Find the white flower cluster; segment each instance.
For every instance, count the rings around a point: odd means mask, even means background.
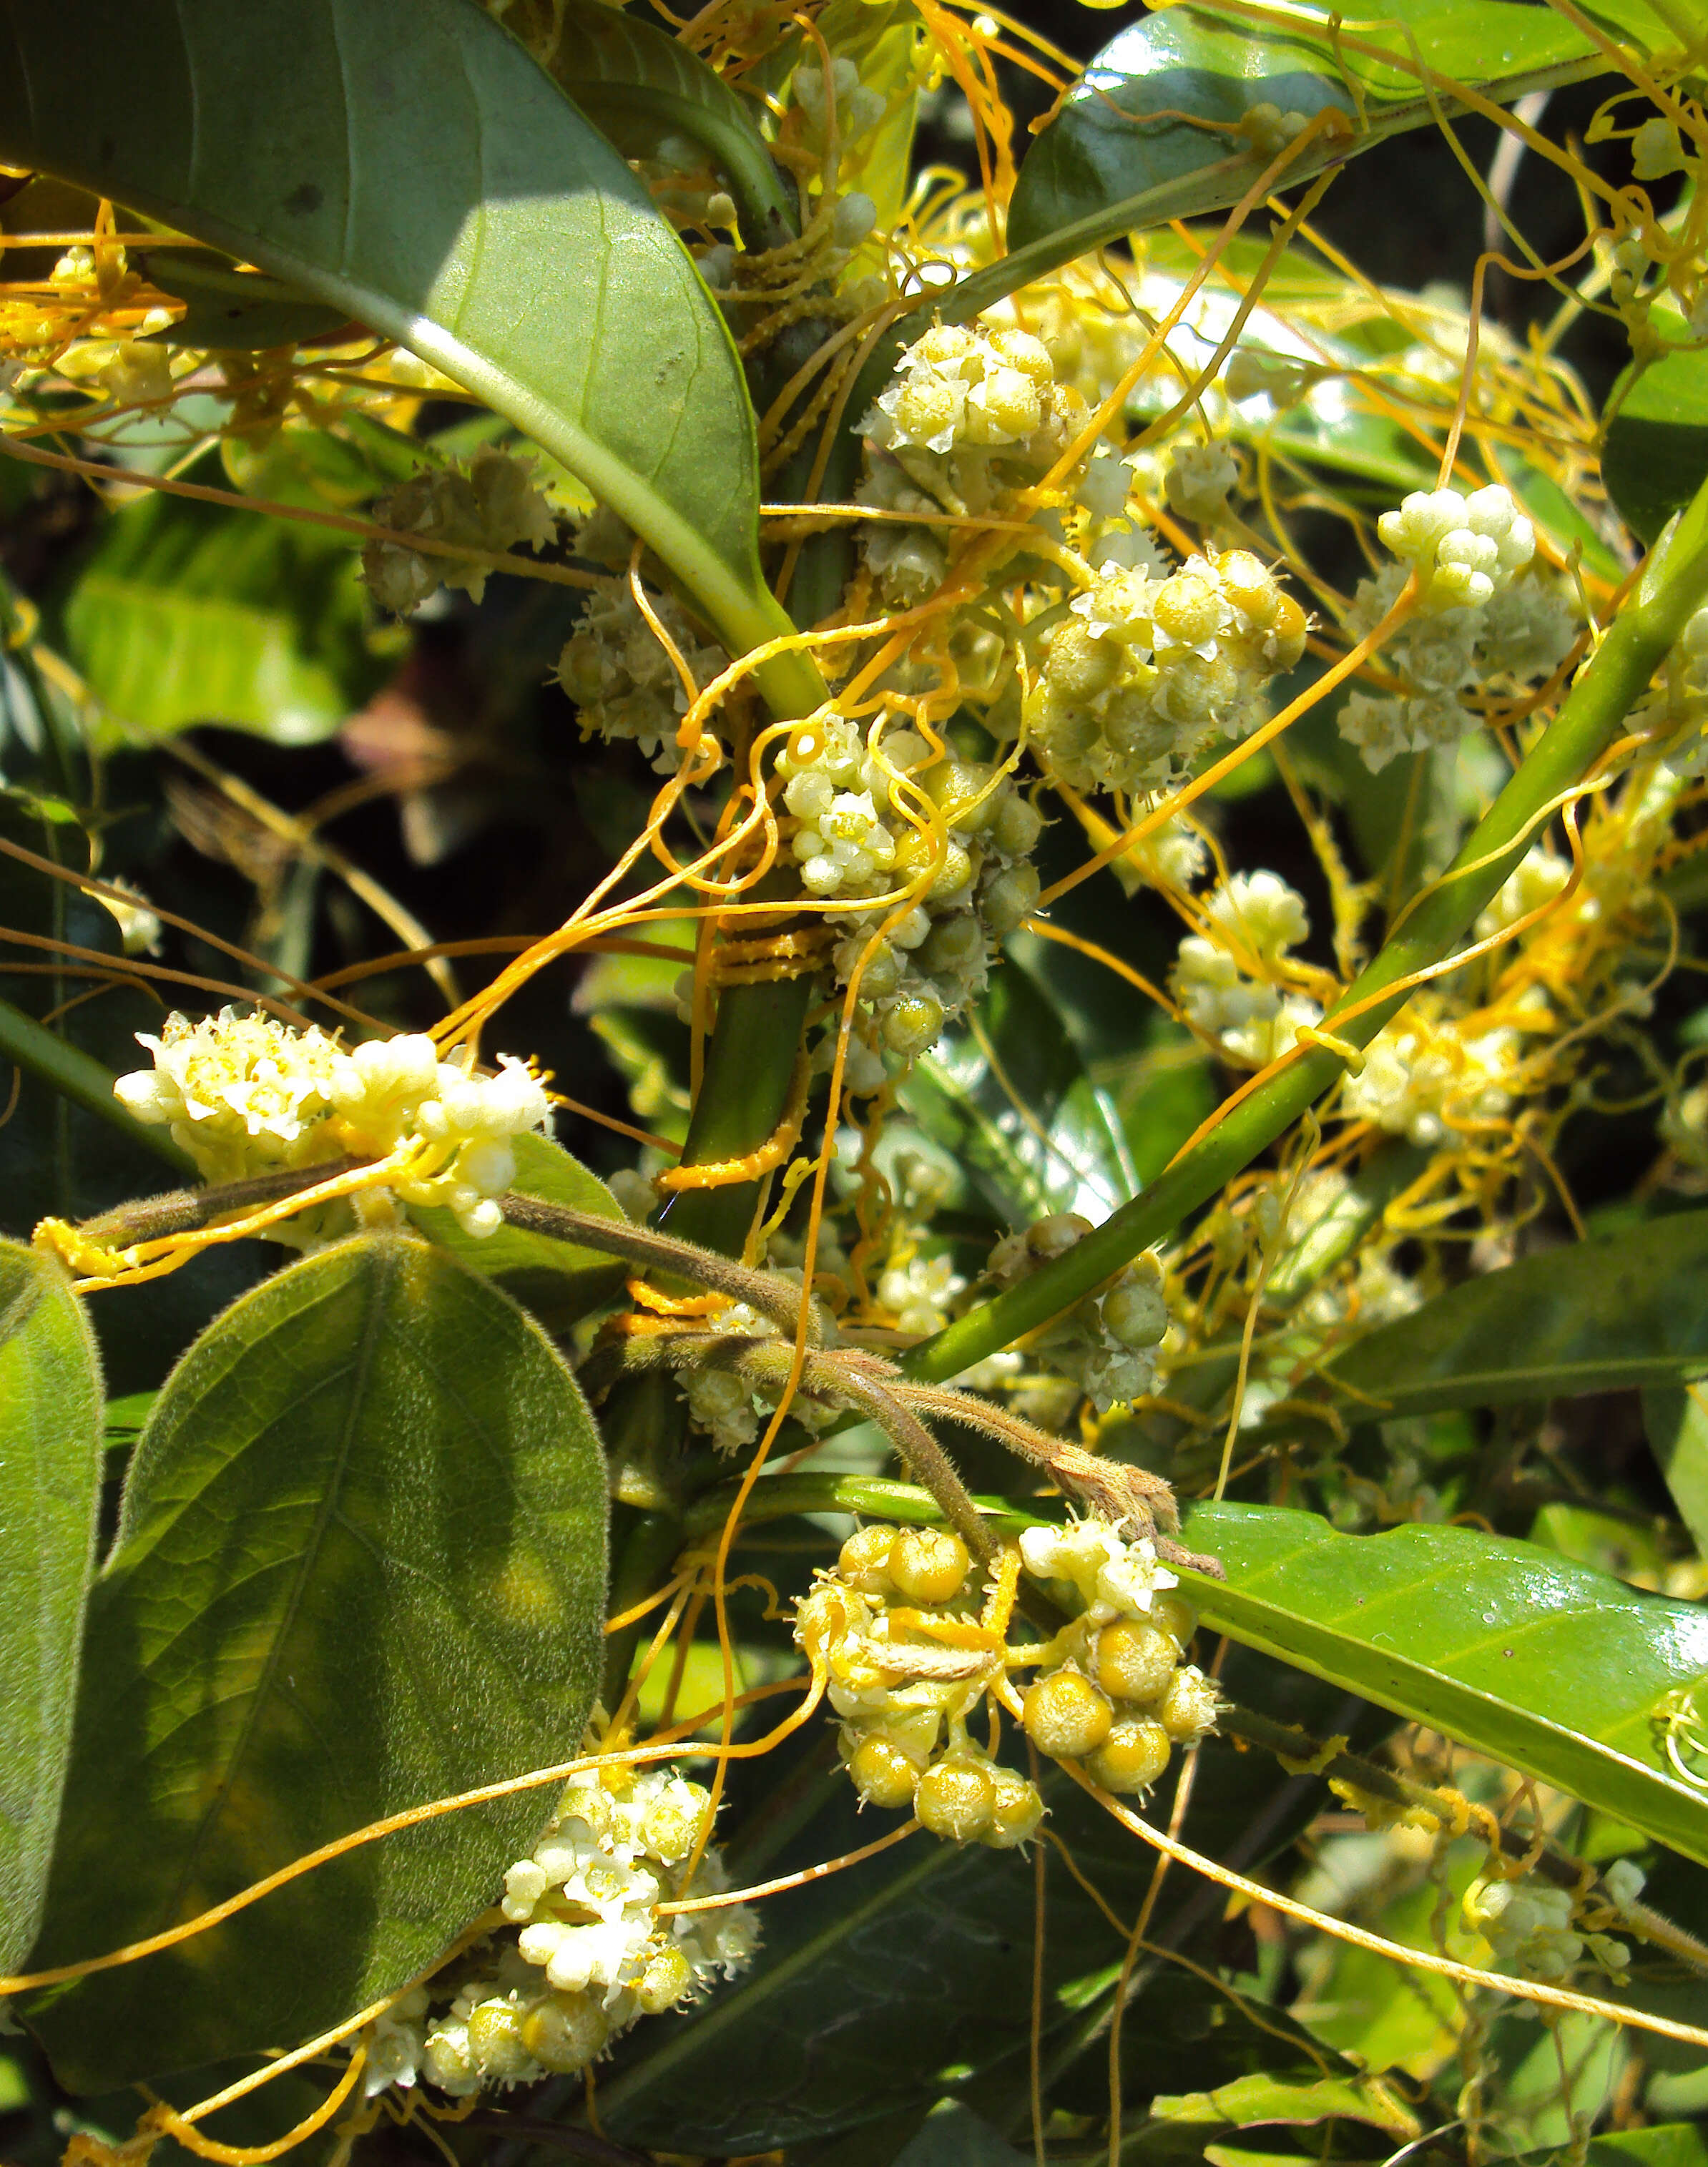
[[[1024,702],[1024,717],[1042,765],[1074,789],[1152,789],[1165,786],[1215,733],[1239,737],[1263,719],[1262,687],[1302,656],[1306,630],[1304,614],[1254,555],[1237,550],[1217,557],[1193,556],[1177,571],[1160,579],[1145,570],[1115,570],[1074,601],[1072,616],[1048,634],[1041,673]]]
[[[1022,1701],[1023,1723],[1035,1746],[1052,1757],[1079,1759],[1101,1788],[1117,1793],[1144,1793],[1164,1772],[1175,1745],[1194,1745],[1215,1728],[1219,1698],[1214,1682],[1183,1658],[1197,1623],[1189,1604],[1166,1592],[1177,1586],[1176,1576],[1159,1565],[1148,1539],[1129,1540],[1095,1518],[1023,1530],[1019,1541],[1024,1566],[1077,1613],[1039,1656],[1040,1672]]]
[[[1086,1297],[1053,1322],[1030,1343],[1030,1352],[1078,1386],[1100,1414],[1149,1393],[1154,1381],[1158,1350],[1167,1333],[1169,1320],[1156,1260],[1146,1254],[1120,1271],[1102,1294]],[[1005,1236],[991,1251],[988,1269],[1004,1285],[1015,1285],[1042,1264],[1061,1256],[1093,1228],[1090,1221],[1075,1212],[1050,1214],[1023,1232]]]
[[[411,1141],[416,1146],[409,1167],[386,1186],[405,1204],[449,1208],[469,1235],[490,1236],[502,1221],[497,1199],[516,1178],[513,1137],[549,1126],[551,1108],[545,1088],[524,1062],[503,1056],[496,1076],[484,1077],[440,1059],[434,1041],[421,1034],[344,1047],[314,1027],[299,1031],[262,1014],[245,1015],[231,1007],[198,1022],[173,1013],[159,1036],[138,1033],[155,1066],[118,1078],[114,1094],[135,1118],[164,1126],[209,1182],[224,1183],[279,1169],[305,1168],[344,1155],[381,1158]]]
[[[1228,1059],[1260,1068],[1291,1048],[1301,1028],[1318,1022],[1322,1011],[1316,1001],[1282,989],[1270,973],[1279,973],[1291,949],[1304,939],[1309,928],[1302,898],[1276,873],[1263,869],[1253,873],[1235,873],[1201,902],[1212,931],[1182,939],[1172,976],[1175,992],[1188,1023],[1216,1041]]]
[[[708,1364],[677,1372],[693,1425],[708,1433],[718,1451],[734,1454],[758,1436],[760,1413],[775,1408],[779,1393],[755,1385],[731,1370]],[[774,1319],[745,1303],[731,1303],[716,1311],[707,1329],[733,1338],[768,1339],[781,1337]],[[798,1390],[790,1402],[790,1414],[809,1430],[825,1427],[835,1418],[835,1408]],[[835,1320],[823,1301],[814,1301],[822,1345],[835,1343]],[[773,1276],[799,1289],[804,1277],[798,1266],[775,1271]]]
[[[1571,1890],[1525,1878],[1519,1880],[1498,1879],[1474,1881],[1462,1901],[1466,1921],[1488,1941],[1497,1969],[1554,1984],[1567,1981],[1588,1954],[1609,1977],[1622,1979],[1631,1959],[1628,1947],[1585,1924]],[[1629,1861],[1619,1860],[1608,1868],[1605,1879],[1615,1915],[1634,1903],[1645,1878]]]
[[[1493,484],[1465,495],[1452,489],[1410,492],[1398,509],[1382,515],[1377,529],[1383,544],[1419,574],[1421,610],[1427,612],[1483,605],[1509,585],[1535,554],[1535,530],[1504,486]]]
[[[1520,1035],[1509,1026],[1470,1031],[1423,999],[1414,998],[1402,1020],[1384,1028],[1366,1048],[1362,1073],[1346,1078],[1341,1110],[1350,1120],[1363,1120],[1424,1148],[1440,1144],[1455,1130],[1485,1126],[1500,1120],[1511,1104],[1522,1057]]]
[[[825,709],[796,727],[777,758],[784,805],[797,824],[791,845],[807,893],[845,903],[832,917],[854,929],[834,952],[840,983],[861,969],[861,998],[878,1015],[886,1047],[905,1058],[934,1044],[946,1022],[984,984],[991,947],[1021,925],[1036,903],[1040,882],[1027,860],[1042,829],[1042,817],[997,767],[936,754],[919,733],[877,718],[868,730]],[[876,919],[889,907],[869,900],[918,885],[930,874],[924,895],[881,944],[872,944]],[[884,1078],[875,1056],[847,1071],[851,1090],[876,1090]]]
[[[722,1893],[728,1880],[716,1852],[708,1849],[691,1878],[684,1869],[709,1827],[710,1794],[668,1767],[574,1778],[544,1838],[506,1873],[501,1911],[517,1931],[483,1943],[448,1980],[414,1990],[376,2024],[369,2041],[368,2094],[423,2080],[454,2098],[582,2070],[642,2015],[656,2015],[708,1991],[718,1975],[731,1979],[749,1964],[758,1938],[755,1913],[742,1903],[660,1918],[660,1903]]]
[[[924,1827],[942,1837],[1009,1850],[1032,1838],[1044,1811],[1037,1788],[1016,1772],[995,1763],[968,1726],[1004,1669],[1002,1651],[968,1645],[962,1627],[977,1615],[968,1552],[957,1536],[946,1531],[873,1524],[860,1529],[844,1544],[835,1572],[817,1574],[814,1587],[798,1606],[795,1637],[814,1663],[829,1672],[828,1698],[842,1722],[839,1749],[862,1802],[887,1809],[910,1808]],[[940,1618],[950,1626],[947,1638],[931,1629]]]
[[[1399,753],[1455,745],[1477,719],[1459,697],[1467,690],[1504,684],[1516,687],[1549,676],[1572,648],[1578,630],[1574,612],[1561,590],[1534,579],[1504,588],[1482,607],[1456,607],[1414,617],[1394,634],[1382,651],[1382,665],[1404,688],[1398,697],[1354,692],[1342,707],[1338,724],[1341,735],[1360,750],[1369,769],[1376,772]],[[1407,577],[1404,567],[1393,566],[1361,583],[1347,619],[1347,629],[1359,638],[1374,628],[1395,602]]]
[[[1035,442],[1050,421],[1065,417],[1048,347],[1026,331],[938,324],[903,352],[896,364],[896,380],[881,395],[861,426],[869,440],[882,448],[947,454],[965,447],[981,451],[1042,450]],[[1079,418],[1079,403],[1069,401],[1071,417]],[[1062,438],[1059,427],[1052,432],[1052,445]]]
[[[485,552],[506,552],[523,543],[537,551],[556,538],[556,518],[533,477],[533,462],[487,446],[476,453],[465,472],[455,465],[424,469],[400,487],[377,500],[371,512],[376,525]],[[375,540],[362,554],[362,574],[379,607],[399,616],[406,615],[442,586],[464,589],[477,602],[483,594],[489,568],[457,557],[422,554],[395,543]]]
[[[590,601],[577,631],[563,647],[555,671],[560,685],[576,706],[581,732],[613,740],[634,740],[660,774],[673,774],[682,763],[675,734],[690,701],[678,670],[627,589]],[[700,691],[728,665],[724,653],[698,638],[683,610],[672,598],[660,596],[651,605]]]
[[[893,1258],[880,1275],[876,1291],[878,1306],[894,1314],[895,1329],[924,1338],[942,1329],[950,1320],[952,1302],[968,1284],[964,1277],[955,1271],[952,1258],[947,1253],[930,1258],[915,1253],[904,1262]]]

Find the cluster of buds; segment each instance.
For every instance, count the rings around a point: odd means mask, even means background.
[[[1571,649],[1577,635],[1577,613],[1562,590],[1532,577],[1501,588],[1480,606],[1458,606],[1418,613],[1396,630],[1383,649],[1381,665],[1403,688],[1395,695],[1354,692],[1342,706],[1337,723],[1343,738],[1358,748],[1371,772],[1378,771],[1398,754],[1454,746],[1477,719],[1461,696],[1505,685],[1515,689],[1550,676]],[[1348,632],[1360,638],[1374,629],[1396,602],[1407,577],[1406,567],[1396,564],[1360,583],[1346,621]]]
[[[673,774],[682,762],[675,736],[690,700],[681,671],[627,588],[590,601],[578,629],[561,650],[556,670],[559,683],[576,706],[582,734],[635,742],[659,773]],[[703,690],[727,665],[725,654],[698,638],[682,608],[670,596],[660,596],[651,604],[697,690]]]
[[[1504,486],[1493,484],[1465,495],[1452,489],[1412,492],[1377,522],[1382,544],[1418,574],[1420,609],[1426,613],[1483,606],[1507,588],[1535,554],[1535,530]]]
[[[1159,1264],[1148,1253],[1122,1269],[1101,1293],[1086,1297],[1056,1319],[1029,1344],[1028,1353],[1070,1379],[1089,1397],[1098,1414],[1148,1394],[1154,1386],[1158,1352],[1170,1324]],[[1054,1213],[999,1242],[990,1254],[989,1270],[1004,1286],[1014,1285],[1070,1248],[1093,1228],[1090,1221],[1074,1212]]]
[[[1071,616],[1048,635],[1040,672],[1022,710],[1037,755],[1048,771],[1075,789],[1155,789],[1167,785],[1213,734],[1240,737],[1264,718],[1263,689],[1271,678],[1297,665],[1304,651],[1305,615],[1254,554],[1239,549],[1215,557],[1195,556],[1165,578],[1142,570],[1109,572],[1074,601]]]
[[[964,1545],[951,1533],[873,1524],[845,1542],[834,1572],[821,1573],[798,1609],[796,1638],[827,1679],[828,1698],[842,1721],[840,1751],[864,1803],[912,1813],[934,1835],[1005,1849],[1024,1844],[1036,1831],[1044,1809],[1035,1785],[996,1761],[968,1727],[988,1698],[1016,1717],[1042,1753],[1079,1761],[1105,1789],[1127,1795],[1144,1793],[1164,1771],[1175,1746],[1194,1744],[1215,1726],[1216,1688],[1183,1657],[1196,1622],[1148,1539],[1127,1539],[1106,1521],[1092,1518],[1062,1527],[1032,1527],[997,1568],[988,1600],[979,1609]],[[1048,1640],[1009,1640],[1016,1577],[1022,1562],[1071,1615]],[[1039,1673],[1021,1697],[1010,1674],[1026,1668]]]
[[[1033,1653],[1039,1673],[1023,1697],[1022,1721],[1033,1744],[1051,1757],[1078,1759],[1102,1788],[1118,1794],[1143,1794],[1165,1772],[1175,1747],[1194,1746],[1215,1729],[1219,1699],[1214,1683],[1184,1657],[1197,1623],[1190,1605],[1174,1592],[1177,1577],[1159,1564],[1148,1540],[1129,1541],[1095,1518],[1065,1526],[1028,1528],[1019,1539],[1024,1566],[1075,1614],[1045,1648]]]
[[[368,2093],[425,2080],[454,2098],[581,2071],[643,2015],[657,2015],[706,1993],[719,1974],[728,1979],[748,1965],[757,1941],[755,1915],[742,1903],[660,1916],[660,1905],[722,1893],[728,1882],[716,1852],[706,1847],[712,1810],[709,1793],[669,1767],[635,1770],[615,1766],[572,1778],[544,1836],[505,1876],[501,1925],[443,1976],[411,1991],[377,2022],[369,2038]]]
[[[1512,1027],[1477,1028],[1456,1021],[1426,993],[1414,998],[1399,1022],[1385,1026],[1366,1050],[1362,1070],[1345,1080],[1341,1110],[1350,1120],[1363,1120],[1424,1148],[1440,1145],[1455,1131],[1485,1128],[1504,1118],[1518,1084],[1523,1050],[1519,1035]],[[1545,1002],[1537,1020],[1546,1023]]]
[[[995,1762],[968,1726],[1004,1672],[1007,1650],[1000,1633],[981,1623],[966,1546],[949,1531],[874,1524],[861,1529],[844,1544],[834,1573],[820,1573],[797,1609],[796,1639],[813,1661],[828,1672],[828,1698],[842,1720],[839,1749],[862,1801],[883,1809],[910,1809],[923,1826],[941,1837],[1007,1849],[1026,1843],[1036,1832],[1044,1809],[1034,1784]]]
[[[1489,1942],[1496,1967],[1501,1971],[1555,1984],[1567,1982],[1587,1958],[1607,1978],[1623,1983],[1630,1961],[1629,1947],[1602,1931],[1635,1904],[1645,1881],[1642,1872],[1627,1860],[1616,1860],[1603,1876],[1608,1902],[1585,1905],[1572,1890],[1528,1877],[1478,1879],[1467,1889],[1462,1905],[1466,1922]]]
[[[438,542],[491,553],[505,553],[524,543],[535,551],[556,539],[556,518],[533,477],[533,462],[488,447],[475,453],[466,471],[454,464],[422,469],[401,486],[375,501],[372,517],[380,526]],[[481,598],[489,567],[440,554],[424,554],[398,543],[376,539],[362,552],[362,574],[379,607],[399,616],[408,614],[442,586],[464,589],[476,602]]]
[[[1278,983],[1291,950],[1306,938],[1309,929],[1303,900],[1279,875],[1262,870],[1233,875],[1201,900],[1207,930],[1182,939],[1173,974],[1173,987],[1186,1019],[1233,1062],[1261,1068],[1290,1048],[1301,1029],[1318,1023],[1322,1013],[1318,1004]]]
[[[198,1022],[172,1013],[158,1036],[138,1033],[155,1066],[118,1078],[114,1094],[135,1119],[167,1128],[209,1182],[225,1183],[287,1168],[305,1168],[345,1155],[379,1160],[406,1152],[406,1163],[385,1185],[405,1205],[448,1207],[471,1236],[490,1236],[502,1221],[497,1199],[516,1179],[513,1138],[549,1125],[551,1107],[544,1085],[526,1064],[506,1056],[491,1078],[442,1059],[432,1039],[414,1033],[346,1048],[313,1026],[299,1031],[262,1014],[245,1015],[231,1007]]]
[[[1028,859],[1042,830],[1042,817],[999,768],[937,753],[915,730],[876,721],[867,730],[826,709],[796,726],[777,758],[785,807],[797,822],[791,845],[807,893],[842,904],[832,918],[851,929],[834,953],[839,980],[846,983],[858,969],[862,999],[877,1018],[888,1050],[908,1057],[934,1044],[947,1020],[984,987],[992,947],[1021,924],[1037,900],[1039,880]],[[895,904],[875,901],[912,887],[924,892],[879,942],[873,938]],[[881,1062],[874,1076],[850,1075],[850,1089],[875,1089],[883,1081]]]

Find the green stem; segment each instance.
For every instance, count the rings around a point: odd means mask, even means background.
[[[1658,543],[1637,587],[1550,725],[1453,861],[1325,1019],[1323,1029],[1361,1048],[1403,1007],[1408,993],[1386,990],[1445,958],[1527,850],[1557,803],[1580,784],[1614,739],[1625,718],[1708,591],[1708,484]],[[1157,1181],[1057,1260],[910,1350],[902,1365],[907,1375],[928,1380],[950,1378],[1065,1311],[1147,1248],[1164,1237],[1280,1137],[1339,1081],[1345,1064],[1333,1051],[1312,1047],[1254,1090]]]
[[[114,1073],[8,1003],[0,999],[0,1055],[47,1084],[64,1099],[83,1107],[183,1174],[196,1174],[194,1163],[172,1142],[166,1127],[146,1125],[136,1120],[114,1095]]]
[[[778,1129],[787,1109],[805,1019],[815,990],[812,978],[804,978],[728,988],[722,992],[681,1163],[691,1167],[744,1159],[761,1147]],[[758,1194],[757,1182],[742,1183],[681,1193],[671,1206],[666,1226],[671,1235],[705,1248],[739,1256],[753,1220]]]
[[[766,1477],[753,1487],[741,1516],[744,1529],[776,1519],[833,1511],[905,1524],[941,1525],[946,1517],[938,1502],[923,1486],[875,1477],[825,1473]],[[682,1522],[684,1539],[708,1538],[722,1531],[739,1486],[727,1485],[702,1495],[688,1509]],[[983,1497],[973,1498],[985,1523],[995,1531],[1005,1534],[1043,1523],[1039,1516],[1015,1507],[1004,1498]]]

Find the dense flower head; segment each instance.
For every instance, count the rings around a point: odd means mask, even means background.
[[[447,1206],[470,1235],[488,1236],[502,1222],[496,1200],[516,1178],[513,1139],[549,1125],[550,1101],[544,1084],[526,1063],[505,1055],[492,1077],[441,1059],[435,1041],[421,1033],[366,1041],[347,1050],[312,1025],[300,1031],[260,1013],[246,1015],[231,1007],[197,1023],[174,1013],[159,1036],[137,1035],[154,1057],[154,1067],[118,1078],[114,1094],[139,1121],[165,1126],[210,1182],[226,1182],[347,1156],[381,1159],[414,1144],[411,1161],[387,1185],[404,1204]]]

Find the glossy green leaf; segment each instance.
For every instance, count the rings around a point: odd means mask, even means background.
[[[65,648],[106,713],[103,734],[109,747],[171,734],[196,723],[221,723],[295,746],[329,736],[379,686],[390,668],[369,643],[368,610],[347,538],[325,529],[152,493],[106,520],[63,605]]]
[[[101,1383],[93,1333],[61,1269],[14,1242],[0,1243],[0,1584],[8,1594],[0,1614],[0,1970],[15,1970],[34,1939],[53,1847],[70,1742],[86,1593],[93,1565],[102,1468]]]
[[[132,1462],[115,1551],[94,1591],[63,1825],[37,1959],[48,1965],[94,1955],[186,1918],[347,1831],[574,1751],[598,1678],[605,1575],[604,1469],[595,1430],[571,1375],[539,1328],[501,1293],[436,1248],[409,1238],[367,1236],[294,1264],[238,1301],[201,1337],[166,1385]],[[390,1836],[294,1882],[219,1931],[156,1957],[41,1995],[29,2013],[63,2082],[89,2090],[309,2036],[366,2004],[423,1966],[480,1910],[549,1807],[536,1793]]]
[[[449,1210],[415,1208],[411,1216],[423,1232],[477,1272],[504,1282],[508,1290],[537,1311],[550,1311],[546,1321],[554,1328],[612,1299],[620,1290],[627,1267],[597,1252],[506,1226],[485,1239],[465,1234]],[[527,1134],[512,1140],[518,1168],[512,1188],[519,1194],[626,1223],[621,1207],[603,1183],[560,1145],[538,1135]]]
[[[761,106],[734,89],[696,53],[676,38],[599,0],[564,0],[552,11],[549,30],[541,40],[526,40],[549,74],[624,157],[654,157],[668,135],[684,135],[707,152],[729,180],[751,246],[769,246],[798,230],[794,202],[756,125]]]
[[[1198,1506],[1187,1515],[1187,1539],[1222,1560],[1226,1584],[1191,1575],[1192,1598],[1207,1624],[1558,1788],[1694,1858],[1708,1862],[1708,1788],[1682,1781],[1663,1751],[1668,1702],[1708,1682],[1708,1613],[1701,1607],[1642,1592],[1552,1553],[1462,1527],[1415,1523],[1366,1537],[1338,1534],[1318,1517],[1283,1508],[1226,1504]]]
[[[1646,1433],[1679,1513],[1701,1555],[1708,1554],[1708,1394],[1702,1388],[1681,1386],[1655,1386],[1643,1391],[1642,1404]]]
[[[975,1019],[947,1034],[933,1052],[919,1061],[901,1094],[901,1103],[930,1137],[960,1163],[996,1217],[1021,1227],[1051,1212],[1072,1210],[1099,1221],[1137,1189],[1119,1120],[1106,1096],[1091,1083],[1063,1019],[1038,982],[1010,958],[995,974]]]
[[[265,273],[242,270],[229,261],[190,251],[150,248],[141,259],[141,267],[153,285],[185,304],[184,313],[167,329],[150,336],[154,342],[219,350],[260,350],[324,339],[342,330],[358,335],[346,310],[315,299]]]
[[[1690,331],[1676,310],[1658,306],[1651,314],[1651,327],[1666,344],[1658,357],[1641,368],[1634,363],[1619,378],[1609,399],[1602,459],[1602,477],[1613,503],[1626,523],[1645,543],[1653,543],[1668,519],[1688,503],[1708,473],[1708,348],[1689,346]]]
[[[1350,131],[1312,144],[1287,171],[1288,184],[1433,117],[1416,64],[1505,103],[1534,88],[1601,72],[1606,65],[1589,39],[1557,13],[1514,0],[1399,0],[1376,19],[1346,25],[1324,5],[1289,8],[1286,29],[1270,8],[1244,10],[1236,4],[1174,6],[1132,22],[1095,60],[1026,157],[1010,208],[1007,236],[1011,251],[1049,247],[1055,261],[1135,229],[1221,209],[1240,199],[1270,160],[1234,132],[1244,116],[1260,103],[1309,116],[1328,108],[1346,115]],[[1438,109],[1450,114],[1465,108],[1438,89]]]
[[[51,8],[8,5],[0,36],[0,156],[112,197],[247,262],[413,349],[541,443],[647,539],[734,645],[743,649],[789,628],[757,573],[756,432],[738,359],[721,318],[671,230],[623,160],[514,40],[470,0],[252,0],[236,11],[222,0],[65,0]],[[774,692],[817,700],[816,672],[783,662],[761,680]]]
[[[1375,1411],[1407,1415],[1678,1381],[1708,1370],[1708,1211],[1672,1215],[1620,1233],[1556,1248],[1450,1290],[1404,1317],[1372,1332],[1327,1366],[1327,1378]]]
[[[1328,2078],[1298,2083],[1283,2081],[1265,2074],[1254,2074],[1214,2090],[1159,2097],[1153,2103],[1153,2117],[1159,2121],[1191,2123],[1206,2128],[1239,2127],[1271,2123],[1300,2125],[1345,2118],[1372,2124],[1401,2143],[1419,2135],[1418,2118],[1386,2086],[1367,2078]]]

